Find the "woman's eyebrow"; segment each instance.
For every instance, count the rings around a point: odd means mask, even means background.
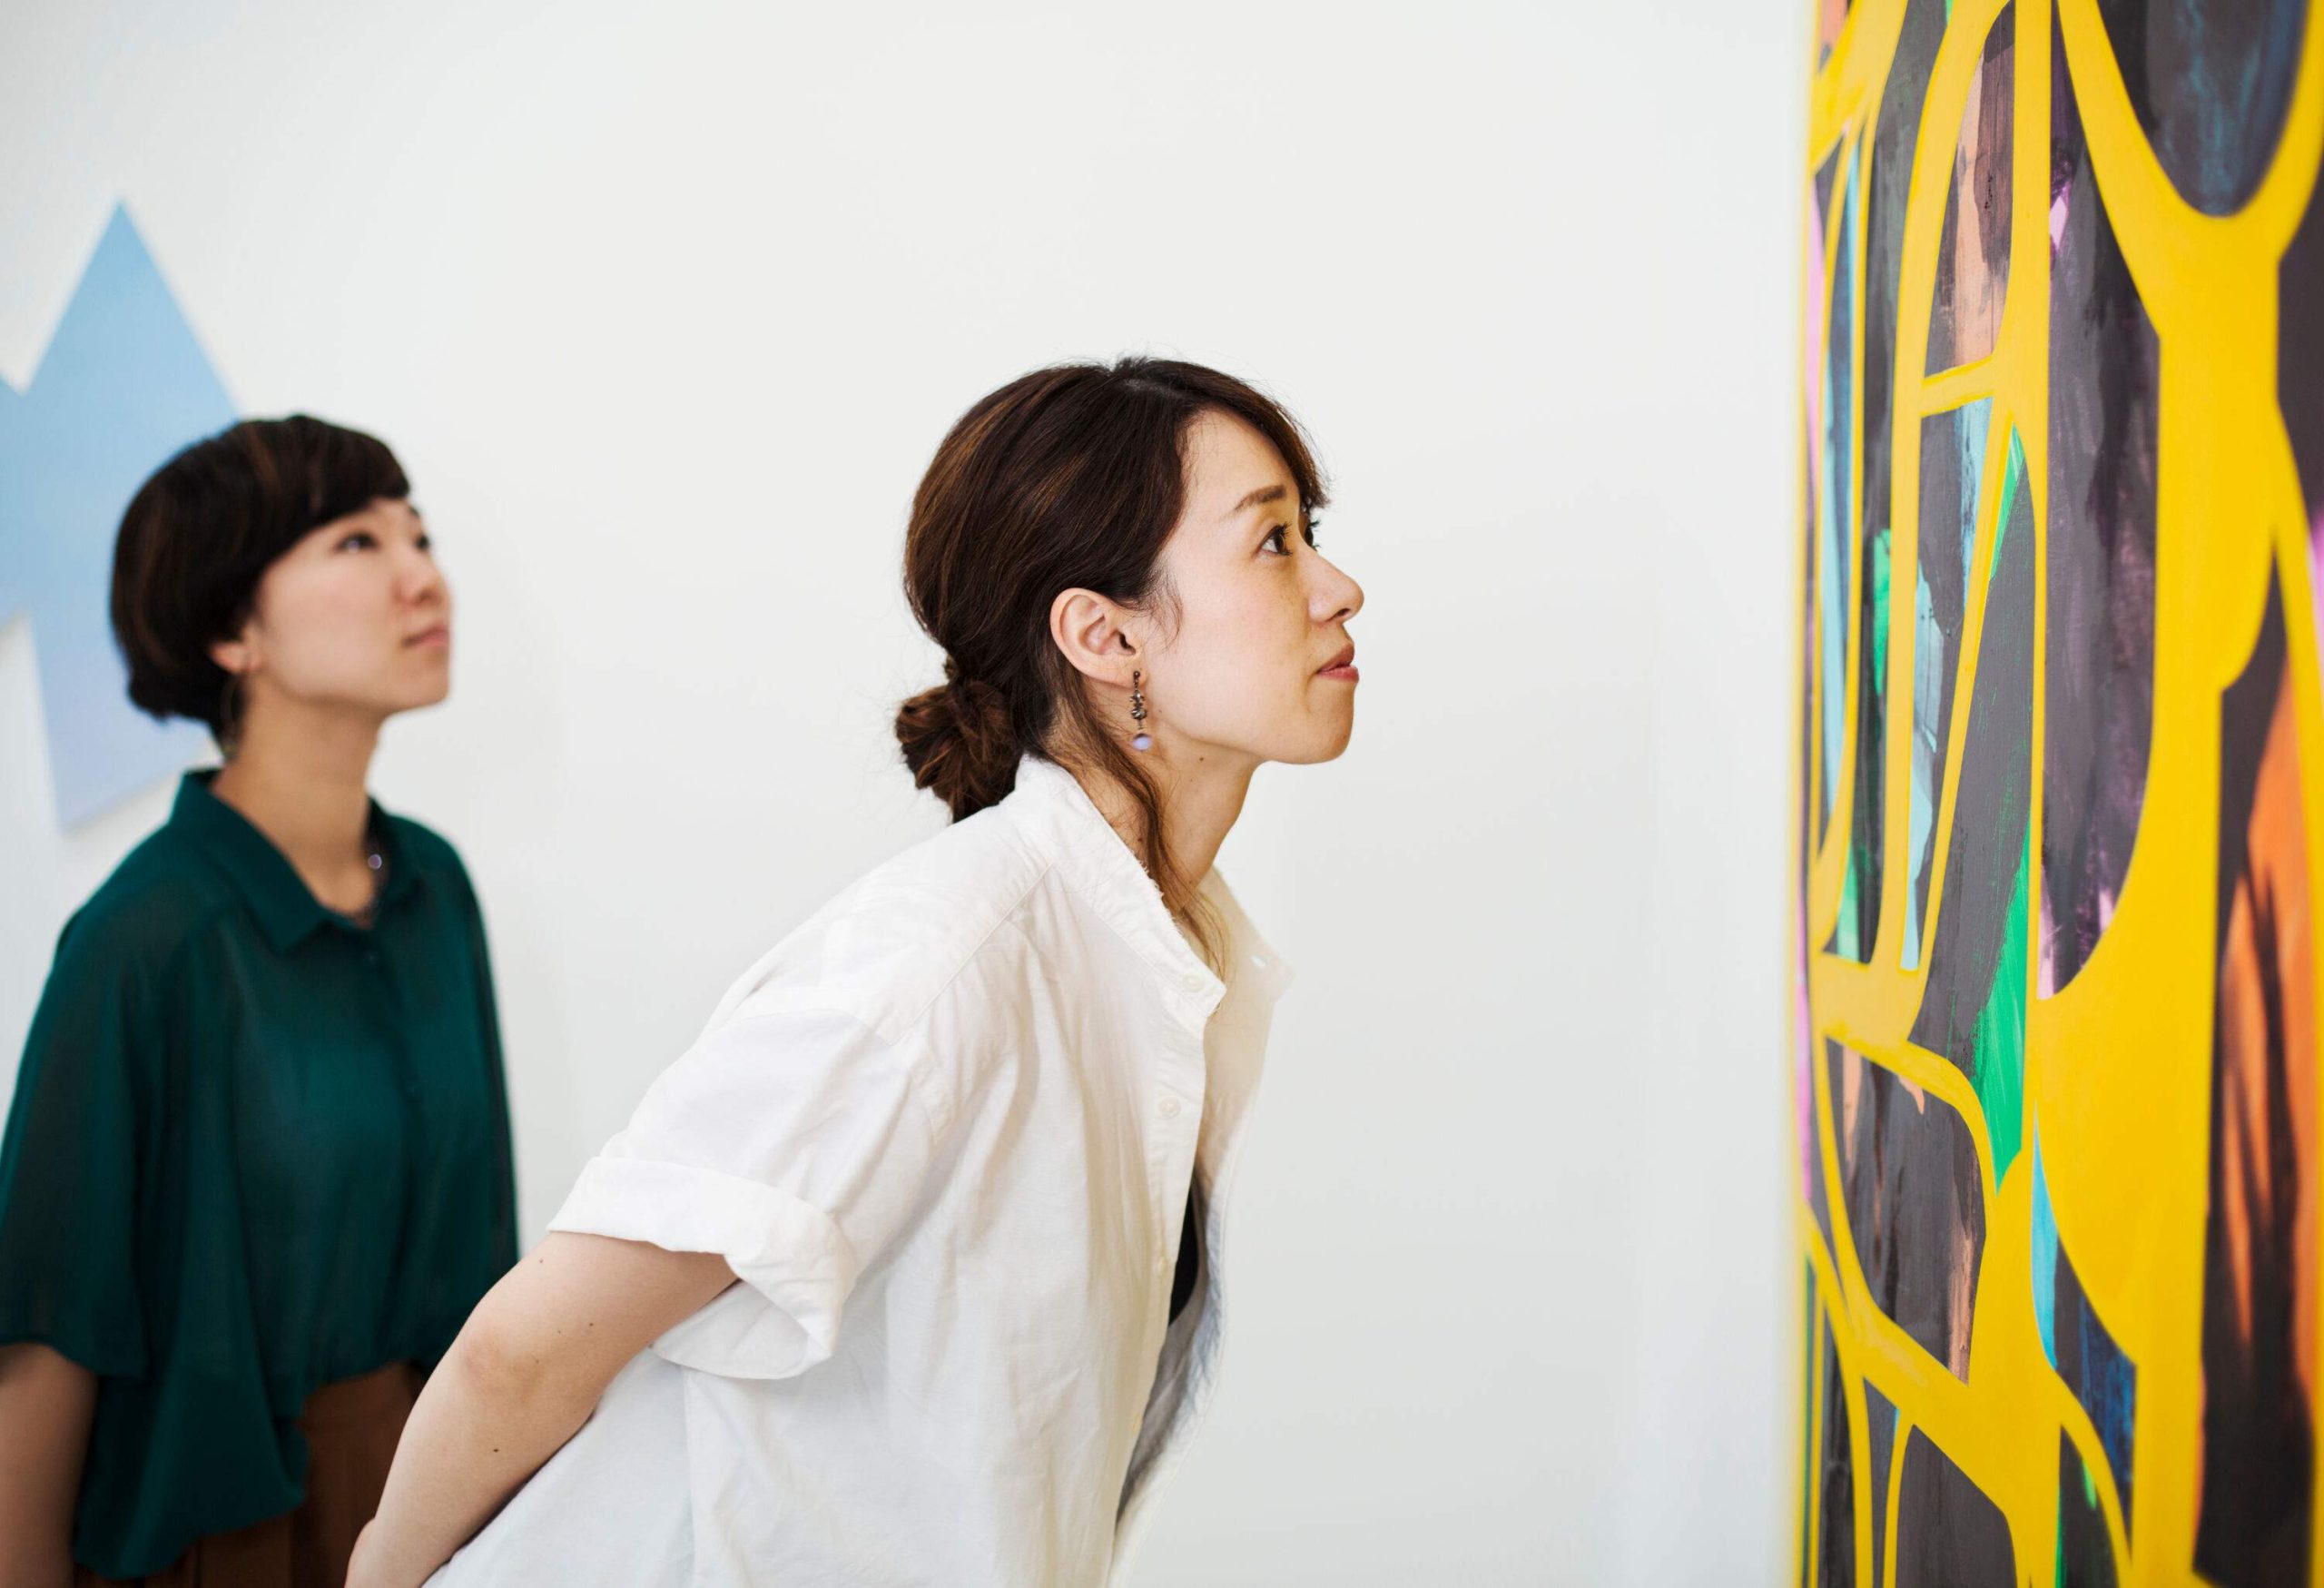
[[[1235,518],[1253,507],[1281,500],[1288,494],[1285,487],[1280,482],[1256,488],[1246,494],[1222,519]]]

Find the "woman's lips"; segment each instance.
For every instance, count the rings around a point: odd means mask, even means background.
[[[437,626],[408,637],[404,644],[408,646],[415,646],[429,648],[441,648],[448,646],[449,638],[448,626]]]
[[[1354,682],[1361,676],[1354,664],[1350,663],[1321,669],[1316,676]]]

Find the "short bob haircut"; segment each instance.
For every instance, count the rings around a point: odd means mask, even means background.
[[[129,670],[129,699],[155,718],[181,716],[202,722],[225,753],[231,754],[231,676],[211,658],[211,646],[234,636],[248,619],[260,579],[269,566],[312,530],[378,500],[408,498],[409,483],[389,448],[369,434],[296,413],[281,419],[244,420],[178,451],[142,485],[123,514],[114,547],[110,604],[112,627]]]

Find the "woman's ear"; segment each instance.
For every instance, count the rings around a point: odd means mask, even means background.
[[[1050,625],[1051,639],[1077,670],[1099,682],[1128,686],[1131,666],[1139,662],[1138,647],[1127,633],[1120,608],[1111,600],[1084,588],[1061,591],[1051,606]]]
[[[255,648],[246,638],[238,638],[216,642],[210,647],[209,654],[214,664],[226,673],[239,676],[245,676],[254,670]]]

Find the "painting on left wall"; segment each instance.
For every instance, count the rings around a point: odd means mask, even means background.
[[[133,707],[125,694],[126,670],[112,636],[107,612],[113,542],[123,511],[144,478],[181,447],[233,423],[235,409],[126,208],[114,209],[37,368],[21,393],[0,382],[0,626],[28,619],[57,821],[66,828],[81,825],[202,755],[210,741],[201,726],[180,720],[159,724]]]

